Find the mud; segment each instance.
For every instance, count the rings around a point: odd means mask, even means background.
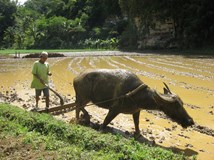
[[[20,106],[28,110],[31,109],[35,106],[31,105],[35,102],[34,97],[32,97],[26,101],[20,97],[19,96],[16,91],[15,89],[14,89],[10,91],[6,91],[5,94],[0,92],[0,102],[1,102],[12,104],[12,103],[19,104],[23,104]],[[209,136],[213,136],[214,138],[214,130],[209,128],[205,126],[201,126],[201,125],[196,124],[190,127],[192,128],[192,129],[203,134],[205,134]],[[80,124],[85,125],[89,125],[93,128],[97,130],[99,130],[100,126],[103,123],[100,121],[96,121],[96,119],[93,119],[91,124],[86,124],[84,120],[84,117],[82,117],[82,122],[81,120]],[[51,95],[51,101],[50,106],[60,106],[60,103],[59,98],[55,95]],[[170,120],[163,112],[155,111],[147,111],[147,112],[152,114],[161,118]],[[74,102],[74,97],[73,97],[70,99],[64,96],[63,99],[66,105],[66,103],[69,103]],[[169,131],[175,130],[174,129],[178,126],[176,125],[175,125],[171,128],[173,129],[167,128],[165,129]],[[146,135],[152,131],[150,130],[149,132],[148,130],[141,133],[144,135]],[[129,131],[125,132],[126,135],[130,135]],[[112,128],[108,128],[113,132],[114,132],[114,129]],[[45,98],[42,98],[42,101],[45,102]],[[69,122],[73,123],[74,121],[73,119]],[[150,119],[146,119],[146,121],[150,122]],[[162,141],[164,138],[163,136]],[[69,94],[68,96],[70,96]],[[61,112],[60,114],[62,114]],[[182,136],[181,134],[180,136]],[[188,138],[187,136],[186,138]]]
[[[48,59],[53,75],[50,79],[50,86],[63,96],[65,103],[70,103],[75,101],[75,95],[72,84],[73,78],[81,72],[88,68],[121,68],[130,70],[135,73],[147,84],[152,88],[156,88],[161,93],[163,89],[163,82],[166,82],[172,91],[179,95],[184,102],[184,106],[196,123],[193,127],[184,129],[176,123],[172,121],[161,112],[155,111],[142,111],[140,118],[141,137],[135,137],[140,141],[148,141],[162,147],[171,149],[178,152],[182,152],[189,156],[196,155],[198,159],[203,159],[210,160],[214,159],[214,103],[213,99],[214,95],[214,57],[198,56],[166,55],[150,54],[128,53],[112,51],[106,52],[95,52],[85,53],[81,52],[67,53],[61,53],[66,57],[54,57]],[[27,110],[33,109],[35,103],[34,94],[34,90],[29,87],[32,79],[31,70],[32,64],[38,58],[21,58],[11,59],[0,58],[0,102],[4,102],[16,105]],[[110,132],[120,133],[126,137],[132,136],[134,131],[134,126],[132,116],[121,114],[115,118],[109,126]],[[91,128],[98,129],[108,111],[91,105],[86,108],[91,116]],[[57,118],[72,123],[75,116],[75,112],[70,112],[63,115],[54,116]],[[60,100],[55,95],[51,93],[51,98],[50,106],[56,106],[60,104]],[[45,107],[45,100],[41,96],[40,108]]]
[[[193,126],[193,128],[194,130],[199,132],[203,134],[210,135],[208,136],[213,136],[214,138],[214,130],[209,128],[205,126],[197,125],[197,124]]]
[[[57,155],[55,152],[51,151],[47,151],[44,146],[40,145],[39,148],[40,149],[35,149],[34,146],[33,146],[29,144],[23,143],[23,138],[19,137],[14,138],[9,136],[6,138],[2,138],[0,142],[0,157],[3,159],[11,160],[16,159],[28,160],[33,159],[41,159],[42,156],[45,159],[55,159]]]
[[[38,58],[40,55],[40,53],[31,53],[33,54],[28,54],[21,57],[23,58]],[[48,56],[49,58],[54,57],[65,57],[65,55],[60,53],[49,53]]]

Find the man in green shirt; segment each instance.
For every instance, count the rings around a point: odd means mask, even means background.
[[[50,71],[49,70],[49,65],[46,61],[48,57],[48,53],[43,51],[40,55],[40,59],[34,62],[32,70],[33,78],[33,80],[31,84],[31,88],[35,88],[36,100],[36,109],[38,109],[39,96],[41,96],[41,92],[43,92],[43,93],[46,98],[46,109],[50,108],[49,107],[49,97],[48,76],[50,76],[52,75]]]

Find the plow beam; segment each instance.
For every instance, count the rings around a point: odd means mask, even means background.
[[[46,109],[40,109],[36,111],[39,113],[49,113],[55,115],[56,115],[69,112],[75,110],[76,108],[76,103],[74,102],[72,103],[71,103],[63,105],[50,108]]]

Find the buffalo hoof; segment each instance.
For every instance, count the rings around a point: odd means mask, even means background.
[[[142,136],[140,133],[141,132],[134,132],[134,135],[133,135],[135,139],[136,139]]]
[[[113,130],[109,127],[108,126],[104,127],[103,126],[102,124],[99,129],[100,132],[103,133],[107,133],[112,131]]]
[[[105,129],[99,129],[99,132],[102,133],[107,133],[109,132]]]
[[[104,128],[102,124],[99,129],[99,132],[104,133],[108,132],[107,131],[105,126]]]
[[[79,124],[88,126],[89,124],[90,126],[90,117],[87,113],[87,115],[83,114],[84,115],[80,115],[82,116],[78,119],[76,119],[76,123]]]
[[[37,112],[38,110],[38,108],[33,108],[29,111],[33,112]]]
[[[142,143],[145,143],[151,146],[155,145],[155,141],[153,140],[151,141],[144,137],[139,133],[136,133],[135,131],[134,136],[135,140]]]

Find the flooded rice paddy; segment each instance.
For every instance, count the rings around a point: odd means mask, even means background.
[[[190,115],[198,125],[205,127],[196,129],[192,128],[184,129],[176,123],[171,121],[159,112],[142,111],[140,118],[140,127],[142,135],[149,140],[153,141],[160,146],[182,152],[189,156],[196,155],[198,159],[214,160],[214,154],[214,122],[214,57],[210,56],[193,56],[171,55],[147,54],[143,54],[115,52],[111,52],[111,55],[99,52],[99,54],[82,54],[74,53],[65,57],[55,58],[49,58],[48,61],[51,67],[52,76],[50,79],[50,86],[59,92],[66,99],[66,103],[74,102],[75,96],[72,84],[73,78],[86,69],[104,68],[108,68],[112,69],[121,68],[129,70],[137,74],[143,82],[152,88],[156,88],[159,92],[163,92],[163,82],[167,83],[171,91],[179,95],[184,102],[184,106]],[[0,102],[8,102],[17,105],[26,109],[32,108],[35,102],[34,97],[34,90],[29,87],[32,79],[31,70],[33,62],[38,59],[33,58],[25,59],[18,59],[8,58],[6,59],[0,59]],[[127,115],[120,114],[113,121],[110,126],[124,132],[134,132],[134,127],[133,121],[131,115]],[[108,111],[90,105],[87,109],[95,122],[101,123]],[[74,118],[74,112],[66,113],[66,118],[58,117],[63,119],[68,122]],[[51,106],[59,104],[58,100],[53,94],[51,97]],[[45,107],[43,99],[40,103],[40,108]],[[204,130],[212,131],[207,134]]]

